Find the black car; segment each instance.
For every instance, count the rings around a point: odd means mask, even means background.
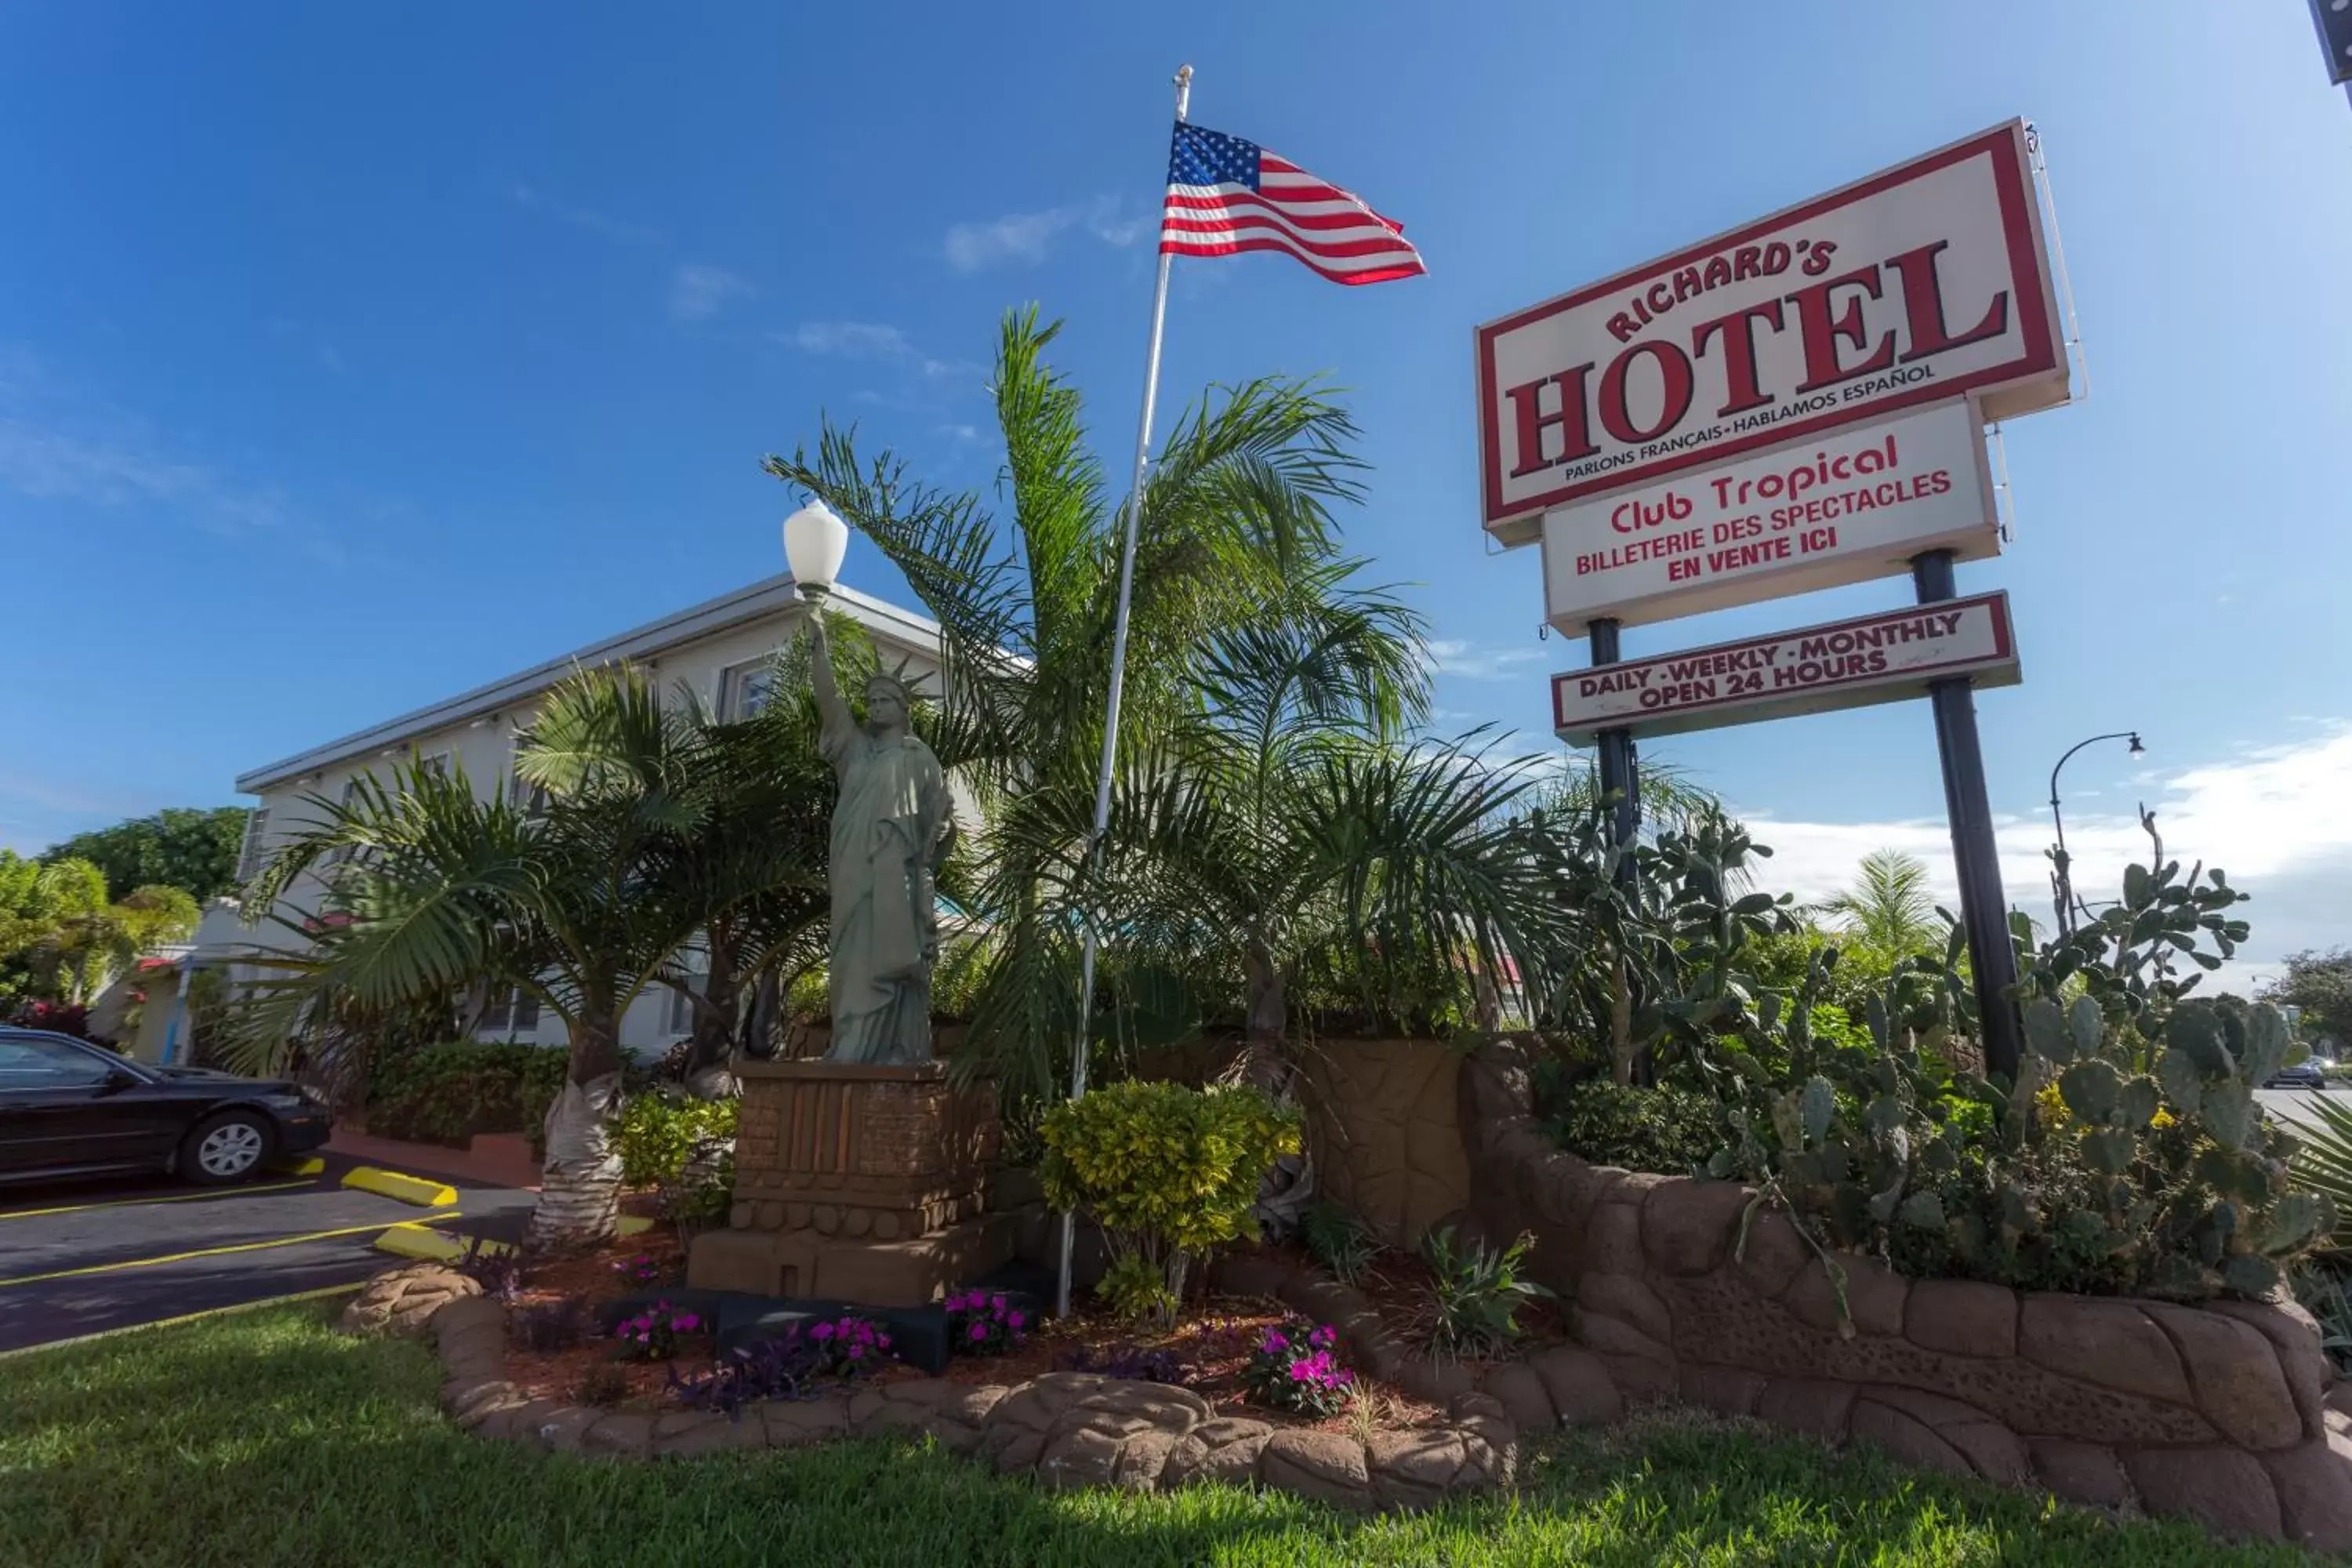
[[[0,1182],[151,1170],[171,1172],[196,1184],[219,1184],[247,1178],[278,1155],[311,1150],[326,1142],[332,1126],[327,1106],[289,1082],[246,1078],[209,1069],[138,1063],[89,1042],[45,1031],[0,1026]]]
[[[2328,1087],[2321,1067],[2315,1060],[2307,1059],[2301,1063],[2284,1068],[2265,1079],[2262,1087],[2265,1089],[2325,1091]]]

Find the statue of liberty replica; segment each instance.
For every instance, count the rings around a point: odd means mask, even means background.
[[[821,719],[820,751],[835,770],[840,787],[830,826],[829,887],[831,920],[828,981],[834,1026],[827,1060],[885,1066],[914,1066],[931,1062],[930,978],[940,942],[934,877],[953,837],[950,800],[942,768],[929,747],[911,731],[912,684],[902,676],[877,668],[865,681],[866,713],[861,724],[838,690],[822,616],[813,610],[807,618],[812,638],[811,679]]]

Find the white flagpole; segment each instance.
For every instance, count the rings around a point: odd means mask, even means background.
[[[1123,690],[1123,679],[1142,488],[1146,475],[1159,378],[1171,255],[1162,250],[1158,257],[1143,395],[1125,527],[1112,649],[1105,731],[1094,814],[1090,856],[1097,855],[1108,824]],[[1082,942],[1080,1007],[1071,1069],[1071,1096],[1075,1099],[1086,1092],[1088,1037],[1097,944],[1095,925],[1088,922]],[[1070,1310],[1075,1237],[1075,1210],[1062,1215],[1055,1313],[1066,1317]],[[1176,121],[1187,120],[1192,67],[1182,65],[1174,78]]]

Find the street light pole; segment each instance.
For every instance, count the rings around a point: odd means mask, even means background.
[[[2074,910],[2075,902],[2072,889],[2070,860],[2064,843],[2058,781],[2063,767],[2075,753],[2092,744],[2109,740],[2128,739],[2130,755],[2140,756],[2146,750],[2137,731],[2103,733],[2077,742],[2059,758],[2051,773],[2049,804],[2053,812],[2056,838],[2053,880],[2053,891],[2059,931],[2067,936],[2074,934]]]

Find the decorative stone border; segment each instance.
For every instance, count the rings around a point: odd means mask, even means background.
[[[1013,1387],[924,1379],[748,1407],[738,1420],[708,1411],[613,1412],[528,1396],[504,1376],[506,1311],[499,1302],[480,1296],[456,1296],[436,1308],[426,1325],[446,1371],[441,1402],[457,1423],[478,1435],[561,1451],[626,1458],[677,1458],[727,1450],[794,1447],[835,1438],[895,1434],[932,1436],[948,1449],[977,1457],[1001,1474],[1031,1474],[1047,1487],[1110,1486],[1163,1491],[1200,1479],[1251,1481],[1355,1510],[1431,1507],[1449,1497],[1508,1485],[1517,1469],[1517,1431],[1500,1402],[1466,1391],[1449,1401],[1446,1427],[1375,1432],[1370,1438],[1213,1415],[1206,1402],[1189,1389],[1072,1373],[1050,1373]]]
[[[1458,1117],[1472,1170],[1475,1218],[1490,1237],[1534,1233],[1529,1272],[1572,1301],[1571,1329],[1584,1347],[1568,1361],[1552,1352],[1489,1375],[1487,1388],[1524,1426],[1539,1421],[1536,1384],[1564,1420],[1620,1397],[1679,1399],[1838,1442],[1863,1437],[1918,1466],[2049,1491],[2073,1503],[2191,1516],[2221,1530],[2339,1551],[2352,1549],[2352,1424],[2314,1321],[2291,1301],[2182,1304],[2011,1289],[1974,1280],[1908,1279],[1860,1255],[1840,1255],[1847,1311],[1842,1316],[1824,1265],[1784,1215],[1750,1207],[1755,1193],[1743,1185],[1596,1167],[1551,1143],[1532,1116],[1527,1056],[1507,1041],[1464,1059],[1457,1082]]]

